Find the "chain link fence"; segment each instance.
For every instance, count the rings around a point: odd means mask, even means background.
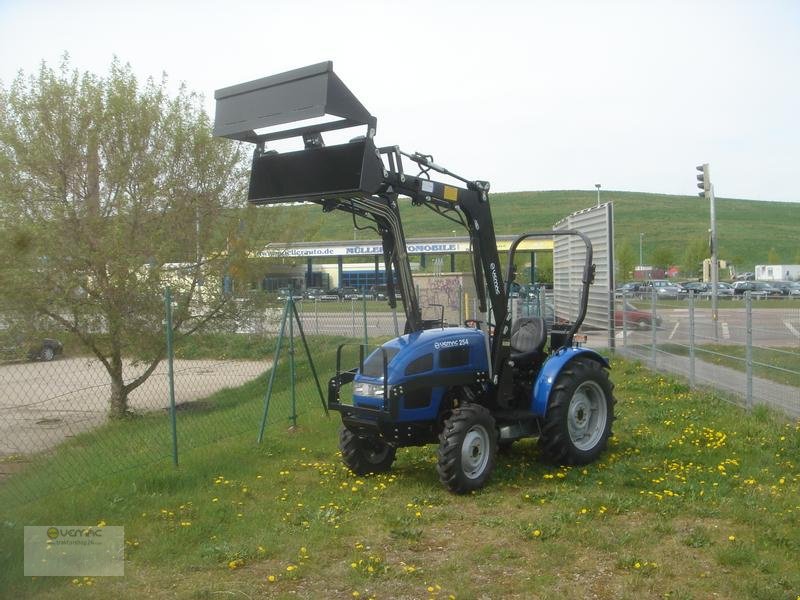
[[[662,299],[654,292],[650,297],[627,294],[617,297],[615,315],[616,328],[609,341],[622,356],[639,360],[654,370],[680,375],[686,378],[692,387],[701,386],[717,390],[725,398],[748,409],[758,405],[767,405],[795,418],[800,417],[800,299],[755,298],[748,292],[737,299],[721,300],[715,314],[708,297],[696,297],[692,292],[682,299]]]
[[[403,312],[391,309],[386,302],[363,298],[341,301],[293,300],[298,316],[296,320],[285,318],[286,302],[278,299],[265,300],[263,294],[257,298],[236,298],[236,316],[187,337],[176,331],[173,341],[174,360],[162,359],[142,385],[128,393],[128,415],[120,419],[109,418],[110,399],[114,390],[108,369],[72,335],[54,330],[32,336],[29,331],[0,356],[0,490],[2,499],[23,503],[44,493],[96,481],[144,465],[162,463],[164,469],[179,461],[186,451],[236,436],[251,436],[256,445],[265,415],[270,375],[274,378],[266,425],[276,431],[323,414],[327,380],[335,368],[336,348],[341,344],[374,346],[402,333],[406,322]],[[454,324],[472,316],[473,302],[466,301],[460,288],[451,300],[423,310],[423,317]],[[148,369],[149,363],[123,358],[124,384],[130,383]],[[300,335],[302,330],[321,384],[318,389]],[[356,351],[342,355],[349,369],[357,363]],[[276,371],[272,367],[280,337],[283,343]],[[6,339],[23,335],[6,330]]]
[[[72,337],[28,340],[15,355],[0,360],[0,489],[3,499],[22,502],[55,488],[66,488],[148,464],[163,463],[165,469],[186,450],[216,443],[232,436],[251,436],[255,445],[263,423],[274,431],[323,414],[324,401],[313,377],[300,334],[301,327],[319,378],[322,395],[327,393],[327,379],[336,367],[336,348],[341,344],[374,346],[403,332],[406,317],[383,302],[364,298],[342,301],[296,300],[297,320],[286,319],[286,304],[240,299],[236,319],[206,332],[175,337],[171,387],[169,361],[162,360],[143,384],[128,394],[129,417],[108,419],[112,385],[107,369]],[[617,296],[610,329],[585,331],[589,344],[644,363],[651,368],[684,376],[692,386],[709,386],[746,408],[765,403],[794,417],[800,416],[800,300],[755,300],[749,296],[722,304],[714,320],[708,301],[693,297],[678,300]],[[460,288],[450,301],[423,309],[423,317],[454,325],[469,319],[492,321],[478,311],[477,302]],[[552,297],[542,287],[531,296],[510,299],[513,317],[541,316],[549,326],[557,319]],[[126,383],[138,377],[149,365],[125,358],[123,366]],[[343,354],[346,369],[357,364],[356,351]],[[283,342],[277,370],[271,369],[281,333]],[[174,415],[176,437],[172,435],[170,415]],[[24,470],[24,477],[10,476]]]

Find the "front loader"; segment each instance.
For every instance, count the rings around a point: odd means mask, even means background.
[[[589,287],[594,277],[591,242],[579,231],[533,232],[520,235],[510,247],[507,276],[502,276],[490,206],[488,182],[463,178],[435,163],[431,156],[375,145],[376,121],[325,62],[216,91],[215,135],[255,144],[247,199],[254,204],[315,203],[325,212],[344,211],[355,220],[370,222],[382,241],[389,304],[394,307],[398,290],[406,317],[405,333],[367,354],[362,346],[358,366],[342,369],[342,346],[337,351],[337,371],[328,384],[328,407],[341,413],[340,447],[345,465],[359,475],[389,470],[399,447],[439,443],[437,471],[442,484],[454,493],[465,493],[483,487],[492,472],[498,450],[522,438],[537,437],[543,456],[558,464],[585,464],[594,460],[607,446],[614,414],[613,386],[608,376],[609,364],[601,355],[575,342],[575,335],[586,314]],[[477,295],[482,313],[490,302],[494,324],[470,321],[460,326],[447,326],[440,320],[423,320],[412,276],[398,203],[407,199],[463,226],[469,234]],[[573,323],[557,322],[548,329],[542,317],[512,318],[507,307],[516,249],[528,237],[574,235],[586,245],[579,312]],[[346,128],[363,128],[363,133],[346,143],[327,146],[322,134]],[[302,150],[278,153],[267,144],[289,138],[302,138]],[[341,389],[352,384],[352,403],[342,401]],[[438,181],[441,174],[458,184]]]

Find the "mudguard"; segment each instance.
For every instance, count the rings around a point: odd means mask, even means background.
[[[541,369],[533,388],[530,407],[533,414],[537,416],[544,416],[547,409],[549,397],[553,386],[559,374],[566,364],[579,356],[584,356],[589,359],[597,361],[605,367],[610,368],[609,362],[597,352],[586,348],[571,347],[560,349],[548,358]]]

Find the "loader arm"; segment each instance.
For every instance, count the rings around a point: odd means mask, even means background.
[[[444,216],[464,224],[468,231],[472,247],[472,263],[481,311],[487,310],[488,294],[497,330],[492,342],[492,354],[498,371],[502,361],[502,339],[507,338],[510,328],[507,318],[507,291],[502,275],[488,196],[488,182],[467,180],[434,163],[430,156],[404,153],[396,146],[377,148],[373,143],[377,121],[332,71],[332,62],[325,62],[216,91],[215,135],[255,143],[247,200],[255,204],[287,204],[306,202],[319,204],[325,212],[340,210],[374,223],[382,241],[390,303],[394,306],[393,275],[397,277],[407,321],[406,332],[424,329],[398,207],[399,196],[409,196],[414,205],[425,205]],[[321,133],[354,126],[365,126],[366,133],[345,144],[326,146]],[[282,153],[266,149],[267,142],[300,136],[304,143],[304,150]],[[431,170],[454,178],[464,185],[448,185],[430,178]],[[417,175],[406,174],[403,169],[404,157],[420,169]],[[309,121],[320,117],[329,119],[321,124]],[[290,126],[281,131],[274,127]],[[449,214],[459,214],[458,220]]]

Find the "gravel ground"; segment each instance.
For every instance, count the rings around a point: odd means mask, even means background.
[[[46,363],[40,362],[20,363],[0,365],[0,456],[32,454],[55,446],[68,438],[105,422],[110,392],[109,378],[102,364],[95,360],[86,358],[70,358]],[[224,388],[239,386],[261,375],[269,367],[270,361],[194,360],[175,360],[174,367],[176,404],[185,403],[206,397]],[[130,408],[137,413],[165,409],[169,404],[167,364],[163,361],[145,383],[130,394]],[[145,367],[125,363],[126,380],[133,380]]]

